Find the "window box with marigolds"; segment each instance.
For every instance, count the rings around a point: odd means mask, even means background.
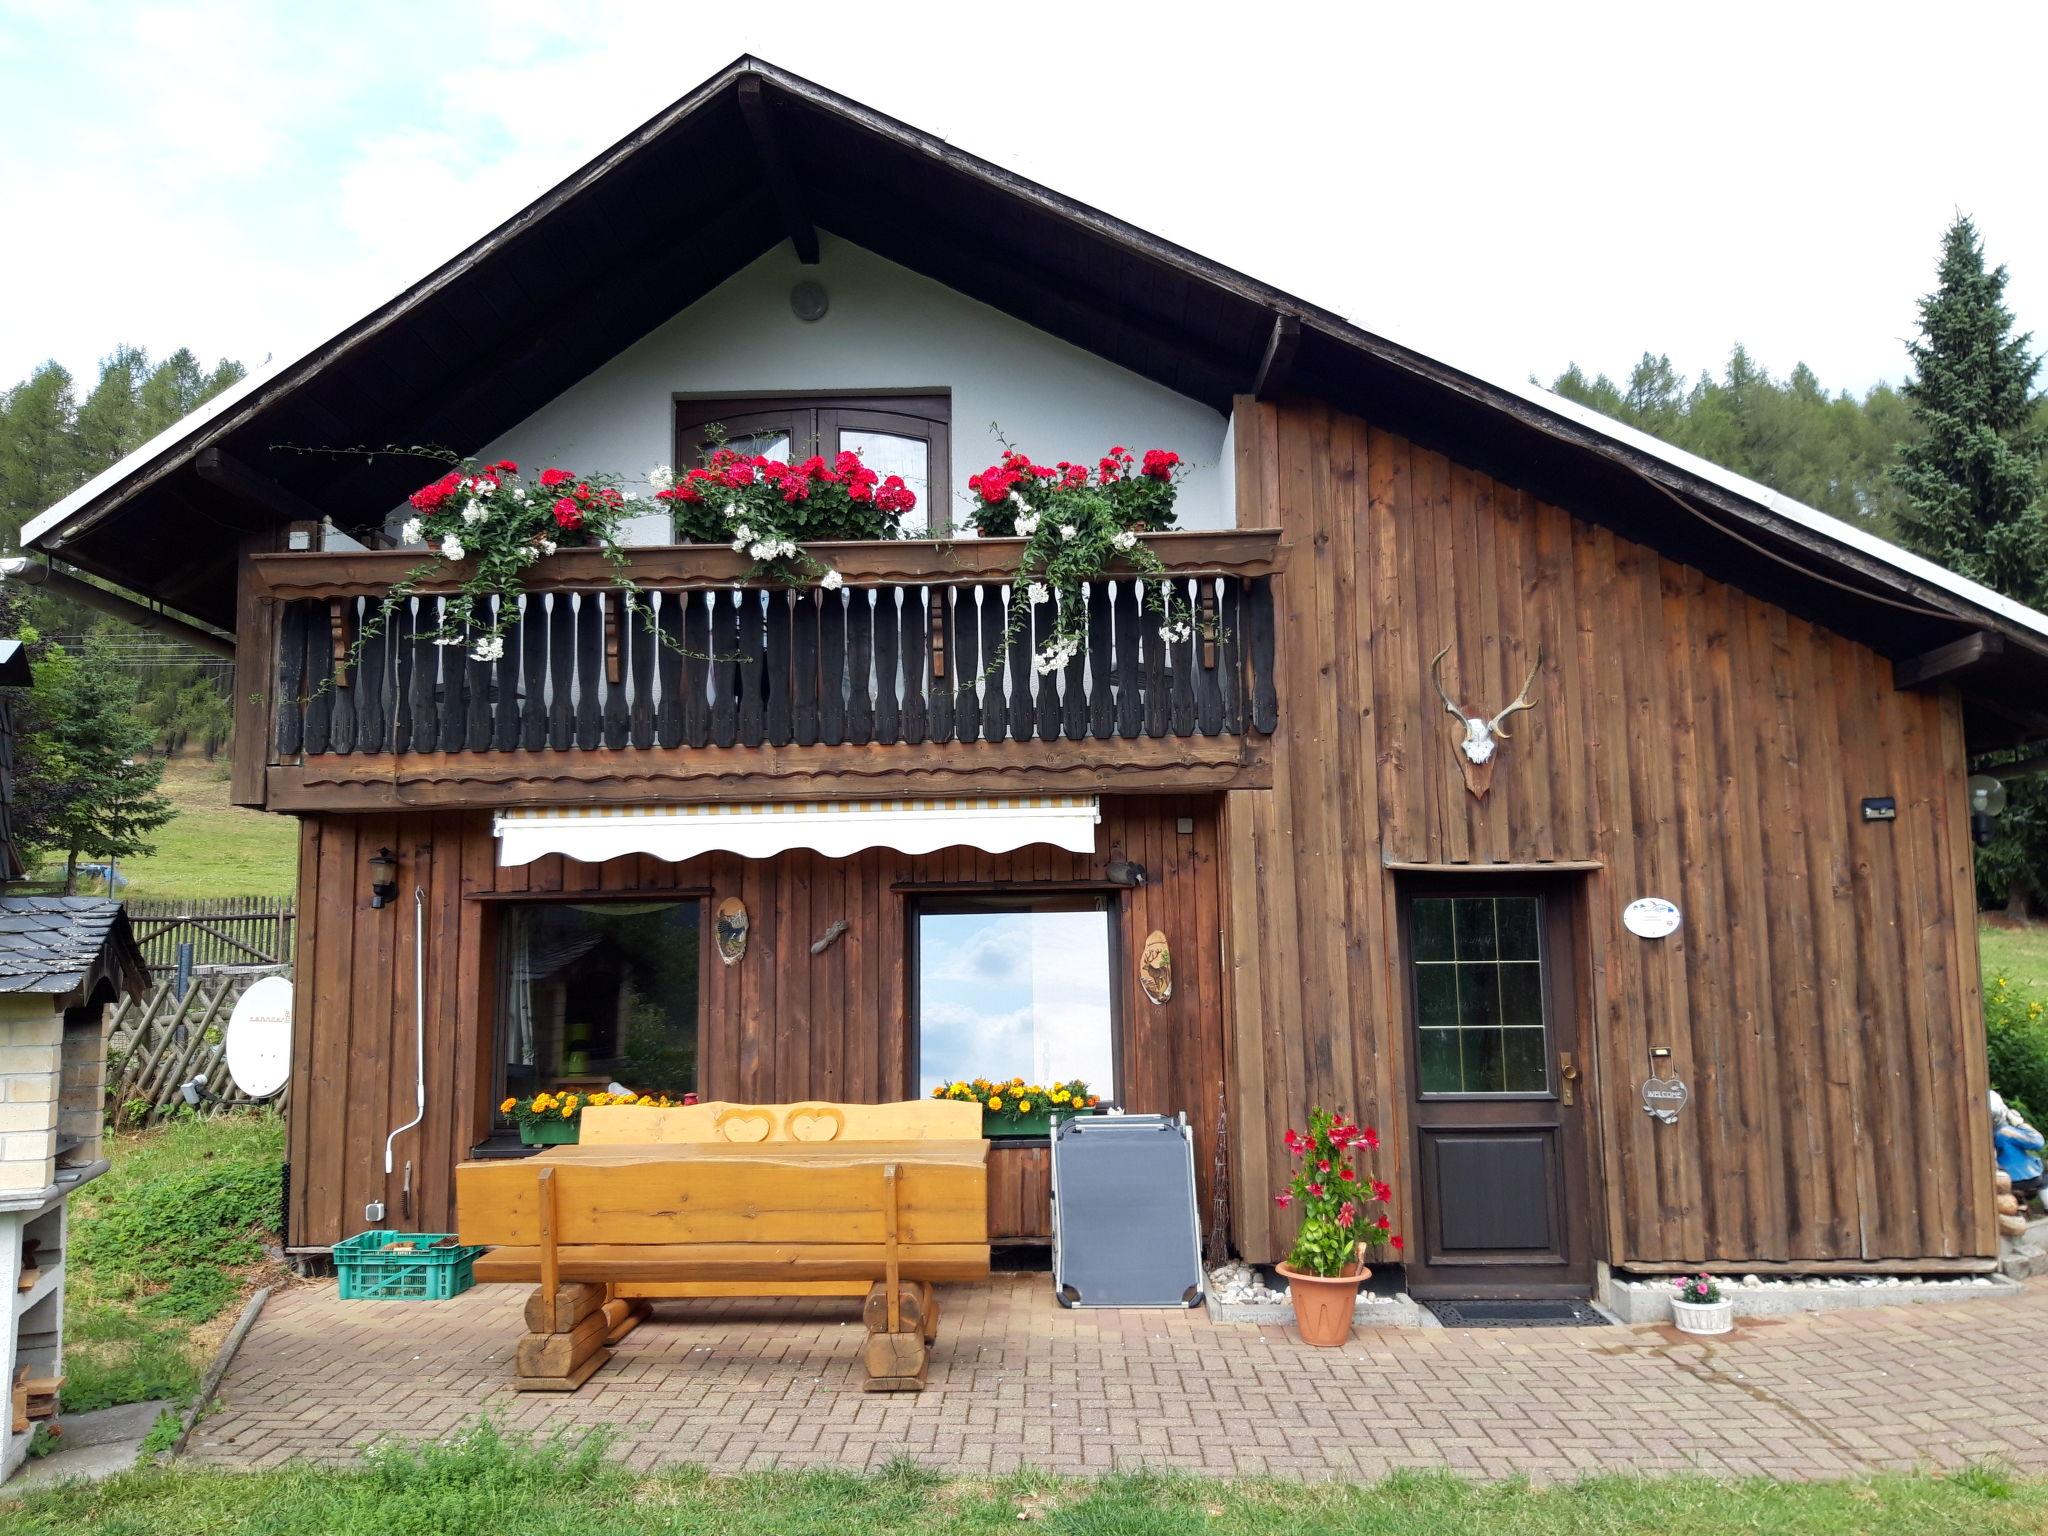
[[[585,1093],[563,1090],[546,1090],[526,1098],[508,1097],[499,1105],[499,1112],[516,1123],[522,1144],[533,1146],[576,1144],[579,1139],[580,1116],[585,1107],[638,1106],[653,1108],[676,1107],[686,1101],[663,1094],[612,1093],[604,1091]]]
[[[1057,1120],[1099,1113],[1100,1099],[1079,1079],[1047,1086],[1015,1078],[1001,1082],[980,1078],[938,1084],[931,1093],[934,1098],[981,1104],[984,1138],[1048,1136]]]

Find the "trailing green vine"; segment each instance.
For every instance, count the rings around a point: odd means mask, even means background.
[[[1088,637],[1084,589],[1126,569],[1146,577],[1145,603],[1159,616],[1161,637],[1172,644],[1189,640],[1201,625],[1205,639],[1216,639],[1214,625],[1200,622],[1185,598],[1169,584],[1167,567],[1142,543],[1139,535],[1173,528],[1178,485],[1186,470],[1175,452],[1149,449],[1141,461],[1121,445],[1113,447],[1094,466],[1064,461],[1046,467],[1006,444],[1001,460],[967,481],[976,501],[971,516],[978,533],[992,537],[1024,536],[1026,544],[1013,580],[1009,620],[1001,649],[987,661],[983,681],[1000,672],[1011,644],[1027,634],[1036,606],[1058,599],[1053,629],[1033,653],[1033,667],[1040,676],[1060,670],[1085,651]]]

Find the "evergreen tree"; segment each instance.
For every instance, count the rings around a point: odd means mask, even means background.
[[[1905,497],[1897,513],[1900,532],[1910,546],[1951,569],[2037,608],[2048,598],[2048,501],[2043,497],[2041,456],[2047,444],[2033,387],[2041,362],[2028,334],[2013,335],[2013,317],[2002,301],[2008,275],[2004,265],[1987,271],[1981,241],[1970,219],[1959,217],[1944,235],[1937,290],[1920,303],[1922,336],[1908,346],[1916,374],[1904,391],[1923,435],[1903,447],[1892,477]]]
[[[111,641],[95,632],[75,654],[52,645],[37,667],[31,697],[34,730],[28,739],[52,802],[34,836],[41,848],[65,855],[65,892],[74,891],[81,859],[109,861],[152,852],[148,835],[169,821],[175,809],[159,791],[164,769],[163,761],[146,758],[151,734],[136,713],[136,683],[121,670]]]
[[[10,543],[23,523],[70,492],[80,482],[78,453],[74,430],[73,384],[69,372],[53,361],[43,364],[29,379],[0,395],[0,532]]]
[[[1921,301],[1922,335],[1909,348],[1916,374],[1904,391],[1923,436],[1902,447],[1893,475],[1905,499],[1897,517],[1902,535],[1913,548],[1956,571],[2036,608],[2048,605],[2048,495],[2044,495],[2042,454],[2048,443],[2042,400],[2032,392],[2041,362],[2027,334],[2013,335],[2013,318],[2003,303],[2006,267],[1986,268],[1982,243],[1970,219],[1959,217],[1944,235],[1937,290]],[[1991,844],[1977,852],[1980,898],[2022,918],[2048,903],[2048,785],[2034,775],[2008,784],[2008,804]]]
[[[149,366],[144,350],[120,344],[102,363],[99,382],[78,409],[76,419],[77,450],[83,471],[88,477],[110,467],[140,442],[138,393]]]

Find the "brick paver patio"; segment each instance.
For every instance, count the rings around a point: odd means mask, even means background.
[[[330,1282],[275,1295],[223,1383],[221,1405],[192,1435],[189,1461],[257,1468],[297,1457],[346,1462],[379,1437],[444,1437],[488,1411],[513,1428],[612,1426],[631,1466],[697,1461],[719,1470],[816,1464],[871,1470],[899,1457],[965,1476],[1037,1467],[1072,1474],[1139,1465],[1216,1473],[1372,1477],[1399,1466],[1444,1466],[1472,1476],[1570,1477],[1592,1469],[1684,1470],[1803,1478],[2000,1459],[2022,1468],[2043,1466],[2048,1438],[2038,1406],[2048,1398],[2048,1278],[2005,1300],[1841,1312],[1746,1324],[1722,1340],[1693,1340],[1667,1329],[1373,1330],[1341,1350],[1306,1349],[1279,1327],[1215,1326],[1201,1312],[1069,1312],[1056,1307],[1044,1276],[1002,1276],[985,1286],[950,1291],[927,1391],[915,1397],[862,1393],[856,1303],[664,1302],[580,1394],[519,1396],[506,1387],[523,1289],[483,1286],[450,1303],[341,1304]]]

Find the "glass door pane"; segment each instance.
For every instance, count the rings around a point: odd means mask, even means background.
[[[899,475],[917,498],[915,508],[900,519],[899,527],[906,536],[923,536],[930,528],[930,446],[924,439],[849,425],[839,431],[838,450],[859,452],[864,464],[885,480],[891,475]]]
[[[1412,902],[1411,925],[1419,1079],[1423,1094],[1543,1094],[1549,1090],[1549,1051],[1537,896],[1418,897]]]

